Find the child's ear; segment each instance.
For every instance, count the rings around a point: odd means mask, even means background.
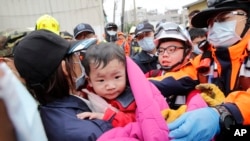
[[[68,72],[66,68],[66,64],[64,60],[61,61],[61,66],[64,74],[65,74],[67,77],[69,73]]]
[[[93,85],[89,77],[87,75],[86,80],[88,81],[88,85],[91,87],[93,87]]]

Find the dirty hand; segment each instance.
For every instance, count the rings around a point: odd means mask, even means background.
[[[202,83],[204,84],[200,84],[196,86],[196,89],[201,91],[201,95],[202,97],[206,102],[209,106],[215,106],[220,104],[224,102],[225,97],[222,91],[214,84],[206,83]]]
[[[161,112],[163,116],[167,123],[171,123],[172,122],[180,116],[186,111],[187,107],[186,105],[184,105],[180,106],[177,110],[170,109],[170,108],[162,110]]]

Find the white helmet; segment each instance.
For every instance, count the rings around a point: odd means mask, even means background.
[[[180,40],[185,42],[185,47],[188,48],[192,49],[192,43],[191,38],[187,30],[183,27],[182,26],[172,22],[164,22],[166,23],[161,23],[157,28],[155,34],[155,39],[154,41],[157,48],[159,45],[159,41],[162,39],[175,39]]]
[[[192,50],[192,42],[188,31],[183,27],[175,23],[171,22],[166,22],[164,23],[160,23],[156,30],[155,34],[155,38],[154,43],[155,41],[156,48],[158,48],[161,42],[162,40],[162,42],[174,40],[182,41],[184,44],[184,53],[181,60],[175,64],[171,66],[161,66],[162,68],[163,69],[167,71],[172,71],[173,69],[177,69],[180,65],[185,64],[187,59],[186,59],[191,52]]]

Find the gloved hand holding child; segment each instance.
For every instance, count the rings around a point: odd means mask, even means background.
[[[181,106],[176,110],[170,109],[170,108],[162,110],[161,112],[163,116],[167,123],[171,123],[172,122],[184,113],[185,113],[186,109],[187,109],[187,105],[183,105]]]
[[[220,104],[224,102],[225,97],[222,91],[214,84],[206,83],[202,83],[204,84],[200,84],[196,86],[196,89],[201,91],[201,95],[202,97],[206,102],[209,106],[215,106]]]
[[[202,108],[195,110],[190,111],[185,113],[173,122],[167,125],[170,131],[169,134],[169,138],[173,141],[188,141],[192,140],[193,141],[197,141],[212,140],[213,137],[220,132],[219,120],[219,116],[218,112],[214,109],[210,107],[205,107],[207,108]],[[208,124],[204,124],[208,122],[210,123]]]

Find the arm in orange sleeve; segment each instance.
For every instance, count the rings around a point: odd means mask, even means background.
[[[184,66],[179,70],[174,72],[170,72],[166,73],[162,76],[161,76],[150,78],[149,79],[160,91],[164,97],[167,97],[174,94],[183,95],[187,95],[190,91],[194,90],[196,85],[199,84],[197,76],[196,71],[192,64],[187,64],[189,65]]]
[[[250,110],[249,106],[250,102],[250,88],[246,91],[236,91],[231,93],[227,96],[223,105],[229,110],[234,117],[236,121],[238,124],[249,125],[250,123]]]
[[[134,122],[135,120],[135,113],[136,105],[135,101],[129,105],[126,109],[122,109],[121,107],[117,108],[120,110],[118,112],[113,110],[109,108],[105,111],[104,115],[103,120],[111,121],[111,122],[114,128],[115,127],[122,127],[131,122]]]
[[[126,56],[130,56],[130,46],[128,42],[126,41],[125,40],[124,47],[124,51],[126,55]]]

